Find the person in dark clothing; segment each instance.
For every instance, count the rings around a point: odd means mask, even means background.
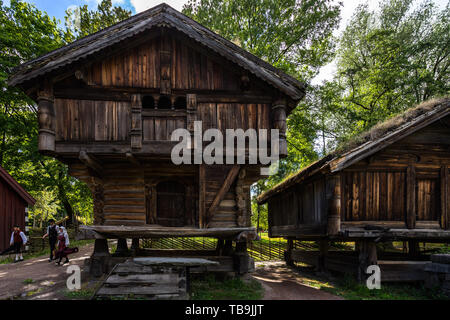
[[[59,227],[54,223],[56,222],[52,219],[49,220],[49,225],[47,228],[46,234],[43,237],[44,240],[47,236],[49,239],[50,253],[49,262],[53,261],[54,257],[54,253],[56,246],[56,244],[58,239],[58,235]]]
[[[20,226],[16,225],[11,235],[10,243],[10,247],[0,253],[0,255],[3,255],[9,252],[14,251],[16,255],[14,263],[25,260],[24,259],[21,250],[22,246],[26,244],[28,240],[24,233],[20,230]]]

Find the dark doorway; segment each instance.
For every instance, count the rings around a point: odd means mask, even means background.
[[[156,188],[157,194],[157,224],[162,226],[171,227],[181,227],[185,225],[185,186],[179,182],[173,181],[166,181],[158,184]]]

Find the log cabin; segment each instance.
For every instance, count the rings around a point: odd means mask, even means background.
[[[10,237],[14,226],[19,225],[22,231],[26,232],[26,221],[28,218],[28,207],[34,205],[36,201],[9,173],[0,166],[0,251],[2,251],[10,246]]]
[[[356,242],[360,259],[377,263],[376,242],[403,241],[409,243],[408,260],[419,257],[418,242],[433,242],[448,243],[450,239],[450,97],[426,102],[378,125],[340,148],[335,152],[310,165],[261,195],[257,199],[259,205],[268,204],[269,231],[270,237],[284,237],[290,240],[286,258],[289,263],[296,261],[312,261],[324,269],[323,258],[327,255],[330,241]],[[312,257],[307,253],[291,248],[294,239],[320,242],[318,256]],[[337,262],[329,258],[329,266]],[[336,259],[343,262],[343,256]]]
[[[305,95],[305,85],[230,42],[165,4],[162,4],[94,34],[86,37],[20,66],[10,80],[10,85],[19,87],[38,104],[39,149],[42,154],[52,156],[67,164],[70,174],[88,185],[92,191],[94,208],[94,225],[81,227],[81,238],[96,238],[93,258],[109,256],[107,239],[119,239],[119,247],[127,246],[125,239],[133,239],[133,247],[143,238],[205,236],[218,238],[218,252],[232,252],[233,242],[237,243],[236,250],[245,257],[246,251],[245,240],[256,236],[251,224],[250,185],[261,178],[261,164],[187,164],[175,165],[171,159],[171,152],[177,143],[170,140],[174,129],[186,129],[194,136],[195,121],[201,121],[203,132],[214,127],[225,133],[227,129],[279,129],[279,151],[281,157],[286,155],[286,117]]]

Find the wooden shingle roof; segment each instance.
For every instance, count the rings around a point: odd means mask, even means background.
[[[168,27],[176,29],[192,39],[214,51],[226,59],[238,65],[262,80],[268,83],[288,96],[296,102],[305,96],[305,85],[301,82],[246,51],[203,26],[164,3],[153,8],[136,15],[126,20],[53,51],[31,61],[24,63],[15,70],[14,75],[10,78],[9,85],[16,86],[69,65],[82,59],[87,59],[113,45],[156,27]]]
[[[423,128],[449,115],[450,115],[450,98],[446,97],[425,102],[393,118],[379,124],[360,136],[359,143],[349,149],[348,147],[343,150],[338,150],[317,161],[281,182],[277,185],[260,195],[257,199],[258,204],[264,204],[272,197],[282,192],[288,188],[303,181],[308,178],[318,174],[335,173],[345,169],[359,161],[364,159]]]

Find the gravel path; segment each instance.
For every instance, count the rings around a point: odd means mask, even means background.
[[[68,265],[79,265],[83,271],[84,262],[93,253],[93,244],[78,248],[81,250],[78,253],[70,255],[70,263],[63,266],[56,266],[54,262],[48,263],[48,256],[43,256],[16,263],[0,265],[0,300],[16,298],[28,299],[49,300],[64,299],[64,290],[66,287],[66,281],[69,275],[66,272]],[[29,279],[33,279],[32,283],[24,283]]]
[[[304,284],[305,278],[299,273],[286,266],[284,262],[265,262],[263,263],[257,263],[255,273],[252,274],[252,277],[261,283],[265,291],[263,300],[344,300],[340,297]]]

